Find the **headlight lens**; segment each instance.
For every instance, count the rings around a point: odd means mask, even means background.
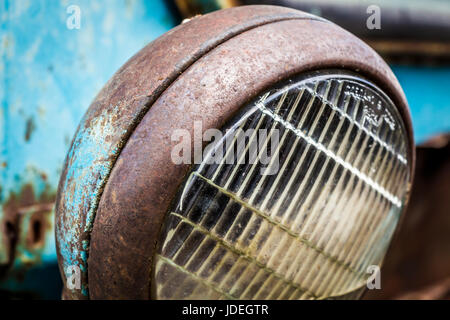
[[[159,245],[155,258],[152,285],[154,299],[303,299],[328,298],[359,294],[366,284],[368,266],[381,264],[405,203],[410,171],[407,134],[401,117],[392,101],[372,83],[355,75],[338,71],[329,71],[304,75],[290,80],[269,90],[247,106],[220,130],[225,134],[205,155],[201,163],[194,166],[178,194],[162,228]]]

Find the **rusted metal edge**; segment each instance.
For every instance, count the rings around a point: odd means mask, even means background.
[[[3,243],[4,255],[6,259],[0,263],[0,288],[7,288],[12,281],[21,281],[22,277],[30,268],[46,261],[49,256],[48,252],[54,248],[53,238],[53,223],[54,193],[47,186],[41,194],[36,194],[36,191],[32,184],[25,184],[18,193],[11,193],[7,201],[4,203],[2,208],[4,215],[0,220],[0,239]]]
[[[304,72],[315,71],[331,68],[343,69],[359,73],[384,90],[395,103],[401,113],[407,128],[411,130],[405,117],[408,113],[406,100],[397,81],[389,68],[375,52],[354,36],[331,23],[324,24],[314,21],[296,20],[275,23],[250,30],[224,43],[197,61],[165,90],[139,124],[128,141],[112,171],[100,201],[93,230],[89,257],[91,298],[108,299],[145,299],[150,295],[149,288],[152,253],[160,226],[170,202],[188,170],[188,165],[174,165],[170,159],[170,134],[175,129],[185,129],[192,133],[192,120],[202,120],[204,129],[218,128],[245,103],[255,97],[273,84]]]
[[[245,22],[232,25],[217,35],[204,41],[200,47],[191,54],[186,54],[184,58],[174,63],[173,68],[169,75],[149,94],[133,96],[125,105],[120,102],[108,110],[100,107],[98,101],[103,99],[103,95],[108,93],[108,89],[103,89],[84,117],[73,140],[66,159],[64,170],[59,183],[59,190],[56,202],[56,238],[58,258],[64,283],[66,283],[66,273],[67,267],[78,267],[81,272],[81,290],[68,290],[66,285],[63,298],[87,299],[89,295],[87,278],[88,274],[87,263],[89,252],[90,233],[93,227],[96,212],[105,184],[114,165],[129,137],[154,102],[164,90],[198,59],[222,43],[243,32],[266,24],[288,20],[315,20],[325,22],[325,20],[293,10],[268,6],[261,9],[269,11],[268,15],[259,15]],[[115,122],[120,116],[120,109],[127,108],[131,105],[137,110],[127,117],[126,121],[120,126],[115,126]],[[180,26],[167,34],[166,37],[182,30],[184,26]],[[129,64],[130,61],[115,75],[119,77]],[[193,20],[185,25],[198,23],[204,16]],[[225,11],[233,13],[243,8],[233,8]],[[121,80],[113,78],[105,87],[114,85],[114,80]],[[139,58],[139,54],[131,59]]]

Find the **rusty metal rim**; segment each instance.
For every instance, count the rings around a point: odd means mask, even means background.
[[[364,63],[360,62],[357,63],[362,66],[360,67],[368,70],[361,71],[360,69],[356,70],[358,73],[362,73],[364,75],[368,78],[372,79],[376,79],[377,80],[373,82],[379,86],[383,81],[383,80],[388,82],[388,84],[383,87],[388,87],[393,86],[387,92],[389,96],[390,98],[399,102],[399,104],[396,104],[397,108],[401,109],[402,107],[406,110],[406,102],[401,99],[402,95],[401,92],[399,92],[397,87],[395,87],[396,84],[391,78],[389,82],[385,75],[377,74],[378,73],[373,71],[377,69],[373,67],[369,67],[369,65],[364,60]],[[277,81],[284,79],[279,77],[279,76],[284,74],[284,77],[289,78],[293,76],[294,74],[298,74],[298,71],[296,72],[293,71],[298,70],[300,69],[300,73],[313,70],[315,69],[332,68],[340,68],[345,69],[351,71],[355,71],[354,63],[353,66],[350,64],[347,69],[338,62],[340,61],[329,61],[325,63],[324,62],[320,63],[321,59],[317,58],[317,59],[313,60],[318,62],[315,64],[301,64],[290,71],[288,72],[283,72],[283,70],[278,67],[277,71],[273,76],[275,79],[275,75],[278,73],[278,77],[276,77]],[[102,259],[105,257],[100,257],[99,254],[100,253],[103,255],[105,251],[102,250],[98,251],[99,250],[98,245],[101,249],[102,244],[98,242],[108,242],[112,239],[105,239],[107,238],[99,239],[95,238],[95,240],[92,244],[94,245],[94,247],[90,247],[95,251],[93,251],[94,257],[91,257],[95,260],[91,262],[95,263],[93,264],[98,264],[96,269],[92,269],[92,265],[90,266],[90,270],[94,270],[102,272],[97,268],[100,266],[105,265],[100,263],[99,262],[98,258]],[[99,214],[101,216],[105,214],[107,215],[112,214],[114,215],[114,211],[116,211],[116,214],[120,216],[122,211],[126,210],[126,207],[119,208],[125,204],[123,203],[118,206],[120,207],[113,208],[111,212],[108,207],[104,207],[109,201],[108,202],[108,197],[105,197],[105,193],[103,193],[102,201],[101,206],[99,209],[100,211],[98,216],[97,214],[97,218],[99,218]],[[162,168],[159,170],[162,170],[166,176],[169,176],[174,179],[173,183],[177,185],[176,186],[177,188],[180,184],[179,179],[181,174],[180,170],[175,168],[176,167],[172,165],[167,168],[168,171],[164,171],[166,170]],[[143,132],[141,131],[150,130],[156,130],[158,133],[160,129],[161,131],[163,126],[164,128],[165,126],[166,125],[160,126],[156,123],[155,124],[156,127],[150,128],[152,127],[148,127],[149,123],[144,121],[141,125],[140,124],[139,130],[135,131],[135,139],[139,139],[139,135]],[[166,110],[163,107],[163,105],[169,104],[173,105],[174,101],[168,102],[164,102],[164,100],[168,97],[166,96],[170,93],[166,91],[164,94],[166,98],[162,99],[163,100],[159,99],[158,102],[159,105],[155,110],[151,109],[152,113],[147,115],[147,116],[152,117],[159,118],[159,116],[157,116],[158,111]],[[161,218],[166,212],[167,208],[165,205],[162,207],[156,208],[154,207],[152,208],[156,210],[151,212],[153,213],[154,224],[158,224],[158,222]],[[126,157],[127,153],[129,158],[130,156],[130,152],[133,153],[137,152],[141,153],[143,151],[141,150],[137,151],[137,149],[134,149],[134,152],[132,148],[133,143],[131,143],[131,145],[127,144],[127,148],[124,149],[132,149],[125,152],[125,156],[122,156],[122,161],[129,164],[130,163],[127,159],[131,159]],[[131,267],[127,264],[123,265],[123,263],[131,261],[127,259],[122,261],[122,267],[125,269],[120,269],[120,266],[112,264],[114,265],[111,266],[118,274],[119,270],[124,271],[126,275],[127,273],[127,268]],[[223,110],[221,111],[217,110],[218,113],[219,111],[219,115],[216,115],[216,117],[221,117],[226,114],[227,118],[230,114],[231,109],[231,105],[229,109],[227,106],[228,111]],[[124,224],[126,225],[121,225],[121,228],[128,228],[130,232],[134,232],[132,231],[136,226],[133,224],[129,225],[129,228],[127,227],[126,222],[130,222],[128,221],[123,220],[125,221],[120,221],[126,223]],[[116,187],[119,187],[119,185],[114,185],[114,182],[110,182],[109,186],[109,190],[105,190],[106,194],[111,194],[109,193],[114,192],[110,190]],[[97,221],[96,226],[97,229],[102,229],[106,227],[101,224],[105,222],[101,218],[100,221]],[[150,173],[150,177],[147,177],[147,179],[156,179],[155,182],[158,178],[158,175],[162,173],[158,172],[160,173]],[[172,200],[174,193],[168,194],[171,193],[166,190],[167,195],[164,192],[161,194],[166,196],[171,198],[168,200]],[[148,189],[147,189],[150,193],[151,194],[162,192],[162,190]],[[100,297],[105,294],[108,295],[107,291],[109,290],[100,289]],[[92,284],[94,285],[94,287],[98,285],[102,286],[103,285],[97,281],[100,279],[96,279]],[[242,92],[240,98],[236,97],[236,99],[240,101],[239,103],[239,107],[243,106],[242,105]],[[115,173],[113,181],[118,179],[116,178],[121,176],[121,173]],[[263,82],[266,87],[272,85],[270,84],[274,82]],[[354,54],[353,60],[354,59],[358,59],[355,57],[360,56],[359,60],[362,56],[359,54]],[[206,59],[199,64],[204,65],[207,63],[208,59]],[[178,123],[176,127],[183,127],[181,124],[183,120],[179,123]],[[386,68],[388,67],[381,64],[378,66],[381,68]],[[122,293],[117,296],[128,296],[122,292]],[[189,77],[189,71],[185,76],[184,78]],[[337,30],[338,34],[342,35],[341,31]],[[189,85],[183,82],[183,86],[189,86]],[[133,166],[139,166],[139,164],[133,163]],[[148,141],[152,141],[151,140],[147,140],[146,144],[147,143],[153,144],[152,143]],[[186,110],[186,115],[188,115],[190,111]],[[138,279],[143,282],[143,279],[141,278],[145,276],[141,276],[142,277]],[[96,293],[99,293],[98,289],[99,288],[95,289]],[[171,91],[177,90],[175,88],[171,88]],[[217,58],[217,52],[213,55]],[[118,288],[119,291],[123,290],[123,288]],[[95,294],[93,298],[99,297]],[[137,274],[131,277],[136,278]],[[150,237],[150,233],[145,237]],[[248,37],[248,35],[243,35],[244,37]],[[120,170],[115,167],[114,170]],[[91,276],[89,282],[91,285]],[[318,68],[317,65],[321,66],[321,68]],[[196,64],[197,68],[201,68]],[[222,116],[220,116],[220,112],[222,112]],[[143,128],[147,125],[147,129]],[[158,229],[159,230],[160,229],[160,225],[159,224]],[[155,237],[151,234],[151,238]],[[311,26],[312,29],[316,26]],[[249,98],[255,97],[254,93],[252,97]],[[188,170],[183,170],[184,173]],[[139,239],[139,234],[135,236],[138,237]],[[221,118],[221,120],[219,121],[221,121],[225,120]],[[219,62],[217,59],[212,61],[218,61]],[[232,108],[234,110],[236,106]],[[131,180],[135,180],[132,177]],[[156,206],[156,203],[152,205]],[[114,262],[118,262],[115,259]],[[132,290],[128,292],[132,292],[134,290]],[[206,106],[205,106],[201,108],[208,107]],[[97,231],[98,232],[102,233],[103,232]],[[211,58],[211,59],[215,59],[216,58]],[[134,239],[136,237],[134,236],[133,236]],[[272,25],[276,25],[278,24],[274,24]],[[125,161],[124,159],[123,157],[125,157]],[[111,187],[111,183],[113,184]],[[94,228],[94,232],[95,234],[95,230]],[[101,281],[99,282],[103,282],[105,281]],[[146,119],[149,121],[151,120]],[[93,284],[97,283],[96,285]],[[185,89],[188,90],[188,88]],[[258,91],[261,92],[261,90]],[[179,94],[179,92],[176,93]],[[180,95],[183,96],[183,94]],[[174,117],[177,118],[177,116]],[[170,188],[173,189],[173,187]],[[142,286],[142,284],[139,285]],[[288,73],[290,74],[285,74]],[[180,89],[182,88],[177,88]],[[123,175],[122,178],[123,180]],[[125,188],[127,187],[122,187]],[[138,195],[133,195],[136,196]],[[148,216],[147,219],[149,218]],[[150,240],[145,240],[148,241]],[[110,244],[105,244],[108,245]],[[113,248],[116,249],[118,248]],[[151,254],[150,257],[152,256]],[[148,272],[150,271],[145,271]],[[148,285],[150,284],[149,282]]]
[[[274,19],[256,19],[231,28],[224,34],[209,40],[196,52],[185,60],[183,60],[181,65],[177,64],[175,69],[151,95],[151,97],[145,104],[137,119],[133,123],[129,130],[130,134],[121,141],[121,148],[113,160],[108,175],[105,176],[101,190],[97,195],[95,203],[96,206],[94,210],[97,210],[103,193],[104,187],[108,182],[109,177],[116,162],[120,155],[123,148],[126,144],[131,135],[154,103],[170,85],[178,79],[183,73],[186,70],[197,61],[197,60],[206,55],[216,47],[234,37],[245,32],[258,27],[283,21],[296,20],[311,20],[328,23],[330,23],[322,18],[306,17],[295,17],[295,15],[289,14],[274,17]],[[94,212],[93,224],[90,231],[92,232],[93,225],[95,224],[95,218],[96,214]],[[89,233],[87,246],[89,248],[90,244],[90,235]],[[89,259],[89,249],[86,252],[86,259]],[[86,271],[86,281],[88,281],[88,271]]]
[[[220,43],[212,44],[210,39],[204,42],[202,46],[191,55],[174,65],[173,71],[170,74],[146,99],[141,111],[130,127],[127,134],[123,139],[119,152],[113,157],[111,166],[107,175],[103,177],[103,182],[102,186],[94,200],[96,206],[93,208],[95,215],[91,226],[98,225],[97,218],[97,213],[100,203],[104,197],[104,191],[113,169],[122,152],[136,128],[141,124],[141,120],[145,117],[158,99],[177,79],[183,75],[186,70],[201,58],[207,55],[210,51],[234,37],[241,34],[246,31],[260,27],[269,24],[277,24],[270,22],[265,22],[253,27],[249,27],[245,30],[241,29],[242,24],[238,24],[234,29],[241,30],[230,36],[229,31],[231,28],[224,33]],[[395,82],[391,88],[391,83],[385,85],[383,81],[390,79],[387,75],[378,75],[372,70],[362,71],[358,71],[364,74],[371,80],[375,79],[374,83],[384,90],[384,86],[389,87],[387,91],[388,95],[395,101],[400,103],[396,103],[404,119],[408,119],[408,110],[405,102],[402,101],[402,95],[397,89]],[[321,19],[314,19],[297,16],[289,14],[284,16],[290,16],[276,22],[280,22],[288,20],[315,20],[321,22],[328,22]],[[309,66],[303,66],[301,72],[309,71],[318,67],[310,64]],[[327,63],[330,65],[325,67],[344,68],[337,61],[333,64]],[[87,273],[84,282],[88,283]],[[74,298],[86,298],[79,295]],[[167,79],[174,77],[171,82]],[[195,19],[189,23],[195,23]],[[89,231],[88,238],[92,234]],[[82,246],[79,243],[75,245]],[[326,66],[322,65],[321,69]]]
[[[88,234],[81,235],[81,239],[85,244],[82,246],[89,248],[90,236],[95,220],[95,216],[104,188],[107,183],[110,174],[123,148],[134,130],[151,107],[161,94],[186,70],[199,59],[219,45],[236,36],[244,32],[267,24],[290,20],[314,20],[329,23],[327,20],[299,11],[288,9],[289,13],[283,14],[274,14],[269,11],[275,9],[282,9],[273,6],[264,6],[269,8],[268,14],[256,17],[242,23],[236,24],[226,29],[218,35],[205,41],[194,53],[188,55],[182,60],[174,64],[173,70],[170,74],[145,100],[145,102],[137,116],[131,124],[129,129],[119,144],[119,151],[114,157],[108,172],[101,184],[94,200],[89,203],[93,204],[91,209],[94,213],[91,226],[87,225]],[[58,240],[57,243],[57,249],[58,261],[62,260]],[[62,189],[63,176],[67,173],[64,169],[58,190]],[[62,271],[64,283],[66,282],[64,271],[60,263],[60,271]],[[85,254],[87,262],[90,249],[86,249]],[[85,294],[74,294],[80,298],[85,298]],[[86,276],[81,278],[88,284],[86,267]],[[185,24],[189,24],[195,23],[196,18]],[[126,64],[117,72],[119,72],[128,64]],[[232,9],[222,11],[232,11]],[[248,9],[253,6],[247,6]],[[171,32],[175,32],[176,28]],[[283,11],[287,8],[282,8]],[[62,295],[65,296],[65,291]],[[89,295],[87,290],[87,297]],[[59,204],[58,198],[57,205]]]
[[[351,76],[355,76],[359,77],[366,82],[368,86],[373,87],[381,92],[387,100],[391,102],[397,110],[403,122],[400,124],[406,132],[406,138],[408,139],[407,146],[412,144],[413,148],[407,147],[407,156],[408,160],[411,164],[410,169],[409,182],[411,187],[414,178],[415,156],[414,142],[410,139],[413,137],[412,126],[408,108],[404,108],[406,104],[399,102],[401,104],[394,103],[390,94],[385,92],[381,88],[379,81],[367,72],[357,73],[349,69],[341,68],[331,68],[327,67],[304,71],[282,79],[280,79],[277,87],[282,88],[279,84],[291,79],[311,75],[315,73],[332,72],[343,72]],[[407,197],[405,201],[405,205],[400,212],[400,218],[397,223],[396,229],[386,252],[387,253],[398,234],[402,223],[404,219],[406,210],[409,203],[409,197],[410,190],[407,190]],[[164,215],[167,216],[178,202],[178,191],[172,195],[173,196]],[[156,242],[153,249],[152,263],[149,272],[151,274],[156,267],[154,256],[157,252],[157,248],[162,244]],[[177,187],[178,190],[184,186],[194,165],[191,165],[186,174]],[[367,287],[363,287],[358,289],[353,299],[359,299],[368,291]],[[273,83],[262,90],[248,101],[255,101],[255,99],[271,88],[273,88]],[[150,296],[154,298],[155,294],[154,289],[150,281],[149,286]],[[162,231],[164,227],[164,220],[158,232],[157,239],[160,240]],[[225,123],[236,115],[232,115],[223,121]],[[386,90],[390,91],[391,89],[383,84]],[[339,295],[335,297],[330,297],[330,299],[338,299]],[[249,102],[244,102],[243,105],[244,106]],[[342,297],[347,296],[344,293]]]

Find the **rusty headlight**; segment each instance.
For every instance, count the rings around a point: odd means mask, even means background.
[[[357,297],[365,287],[368,266],[381,264],[406,202],[410,186],[413,157],[411,126],[406,101],[393,73],[372,50],[350,34],[325,20],[290,9],[257,6],[231,9],[196,18],[150,44],[128,62],[103,89],[87,113],[73,142],[61,180],[57,208],[57,237],[60,267],[66,284],[65,298],[131,298],[178,299],[182,298],[283,299]],[[197,163],[173,163],[173,131],[184,130],[195,136],[195,122],[203,125],[200,134],[215,127],[224,135],[210,146],[200,145],[205,157]],[[268,161],[248,161],[252,155],[258,160],[263,156],[250,150],[258,131],[263,129],[267,134],[257,142],[267,146]],[[68,282],[75,267],[80,269],[81,287],[76,289]],[[246,137],[237,149],[237,142],[242,132],[255,132]],[[224,161],[209,161],[219,150]]]
[[[359,293],[366,286],[367,267],[380,265],[392,236],[406,198],[410,170],[407,152],[407,134],[400,116],[390,99],[371,83],[351,74],[322,71],[290,81],[283,87],[270,90],[243,108],[240,114],[226,126],[226,135],[211,148],[201,163],[193,168],[166,217],[159,248],[156,254],[153,285],[156,298],[199,298],[274,299],[325,298]],[[271,150],[251,148],[252,143],[264,145]],[[218,150],[222,156],[215,161],[208,161]],[[265,152],[271,155],[265,162],[261,161]],[[257,134],[262,130],[267,130],[263,138]],[[258,160],[251,162],[252,152]]]

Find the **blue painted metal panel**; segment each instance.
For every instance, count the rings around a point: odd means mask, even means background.
[[[176,22],[164,0],[151,1],[139,0],[104,1],[76,0],[71,1],[37,0],[3,0],[0,4],[0,186],[0,223],[5,219],[8,204],[14,202],[14,211],[22,205],[28,207],[21,214],[20,227],[26,228],[25,222],[33,215],[33,204],[53,202],[63,162],[76,128],[85,111],[100,89],[118,68],[129,58],[146,44],[174,26]],[[26,243],[23,248],[18,245],[11,273],[17,273],[22,269],[56,263],[54,235],[51,224],[40,252],[27,252]],[[33,281],[20,281],[12,277],[0,284],[0,289],[35,290],[30,285]],[[0,266],[8,261],[9,253],[0,234]],[[71,28],[75,11],[67,9],[74,5],[79,7],[80,28]],[[25,190],[32,189],[32,197],[28,193],[25,200]]]

